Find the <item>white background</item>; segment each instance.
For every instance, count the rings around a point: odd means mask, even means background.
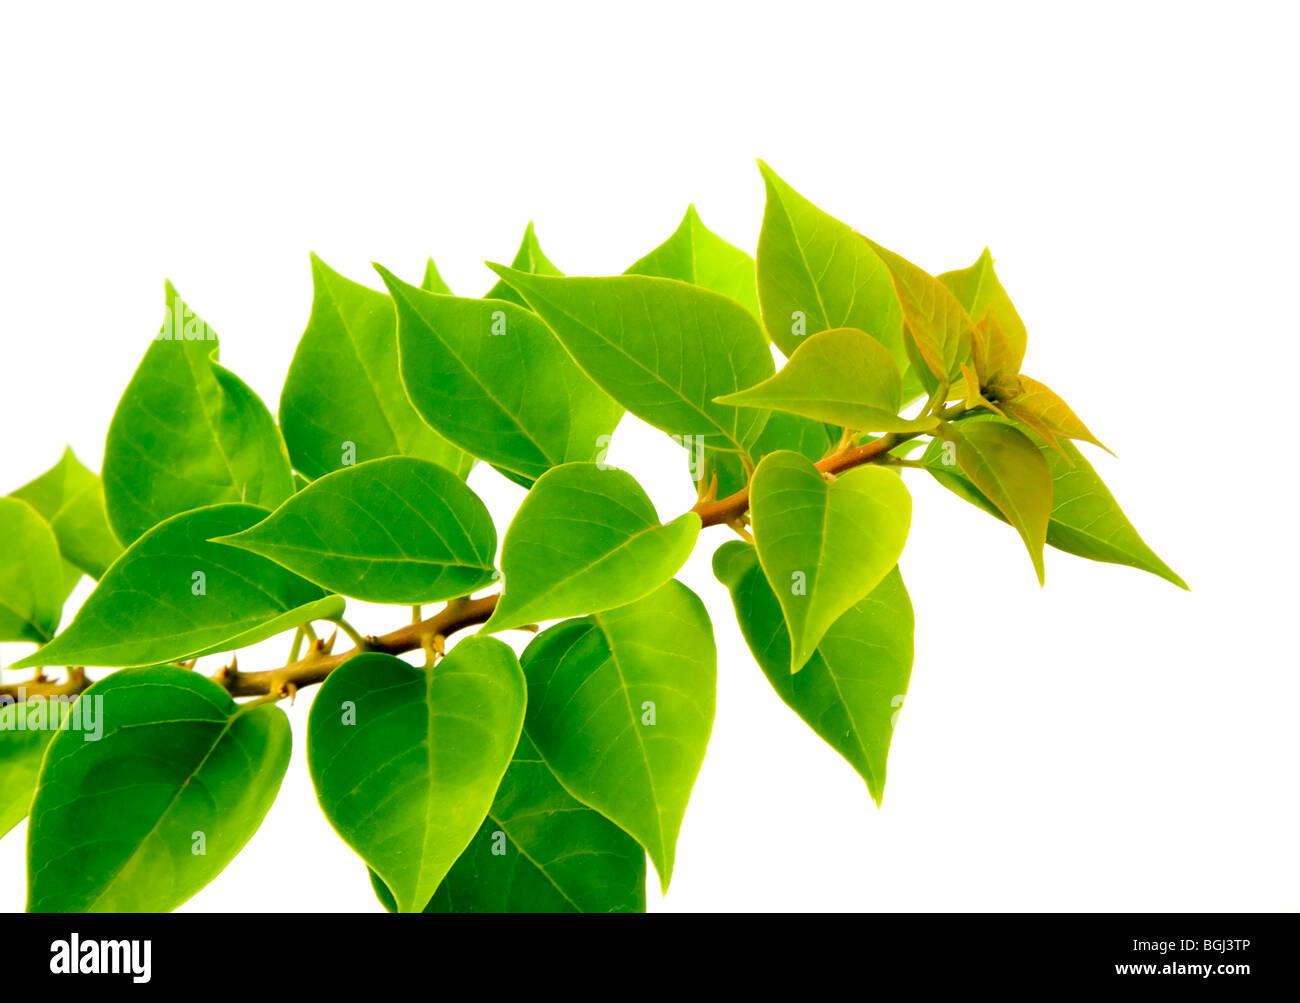
[[[311,300],[308,250],[364,282],[373,259],[415,278],[430,252],[455,290],[478,295],[492,282],[482,259],[508,260],[530,217],[549,256],[570,274],[617,272],[668,235],[691,200],[712,228],[752,251],[763,210],[757,155],[823,208],[934,271],[966,266],[987,243],[1031,333],[1026,369],[1062,393],[1120,459],[1089,453],[1146,539],[1194,588],[1190,595],[1143,573],[1049,553],[1042,591],[1014,533],[916,473],[913,536],[902,565],[917,611],[917,658],[879,812],[856,774],[781,704],[747,654],[708,558],[729,533],[710,529],[682,577],[712,608],[720,650],[718,720],[683,830],[670,894],[649,893],[652,910],[1293,910],[1300,908],[1294,486],[1297,261],[1295,7],[1281,4],[906,4],[367,4],[220,4],[199,15],[171,5],[9,5],[0,19],[0,205],[0,491],[11,490],[51,465],[67,442],[96,469],[113,406],[161,320],[164,275],[221,334],[223,360],[274,405]],[[299,744],[278,802],[246,849],[187,910],[376,910],[363,867],[317,811]],[[640,477],[666,518],[694,500],[675,446],[627,420],[610,459]],[[24,826],[0,841],[0,909],[21,909]],[[504,525],[522,493],[485,468],[470,479]],[[403,614],[359,608],[354,621],[377,633]],[[252,652],[243,667],[284,658],[287,639]],[[301,740],[310,699],[288,711]]]

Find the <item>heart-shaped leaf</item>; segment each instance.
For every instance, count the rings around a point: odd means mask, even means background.
[[[64,568],[55,534],[49,525],[33,507],[19,498],[0,498],[0,540],[4,541],[4,553],[0,561],[0,641],[29,641],[44,643],[53,637],[58,626],[66,594]]]
[[[558,276],[563,274],[549,259],[544,253],[536,236],[533,223],[529,221],[519,247],[511,263],[511,267],[529,273]],[[525,301],[509,284],[499,279],[482,298],[503,300],[527,308]]]
[[[794,452],[776,452],[765,457],[757,467],[751,485],[751,517],[759,561],[783,611],[791,637],[790,671],[798,672],[813,655],[822,637],[836,620],[875,588],[897,563],[906,541],[911,515],[911,498],[898,475],[875,465],[854,468],[838,476],[833,483],[806,458]]]
[[[769,345],[753,315],[735,301],[709,290],[671,279],[633,275],[591,278],[531,275],[496,265],[489,266],[519,291],[591,379],[630,412],[670,434],[707,436],[724,447],[743,452],[758,438],[765,420],[764,413],[715,403],[715,398],[761,381],[775,371]]]
[[[423,421],[406,396],[399,378],[397,319],[389,296],[344,278],[312,254],[313,303],[309,320],[293,358],[280,399],[280,419],[294,468],[313,479],[355,463],[395,455],[411,456],[435,462],[462,476],[468,474],[474,459],[449,443]]]
[[[385,882],[402,913],[421,911],[483,822],[520,737],[526,697],[524,678],[512,649],[492,638],[467,638],[434,667],[418,668],[386,654],[369,653],[356,656],[329,675],[313,701],[308,728],[308,766],[320,805],[333,828]]]
[[[716,684],[716,649],[707,612],[697,596],[679,582],[671,581],[649,596],[628,605],[554,626],[533,641],[522,656],[529,694],[526,732],[566,790],[634,836],[650,855],[666,892],[671,877],[677,837],[692,787],[701,766],[713,722]]]
[[[402,380],[418,413],[445,437],[468,452],[531,481],[553,466],[573,460],[592,460],[606,448],[622,410],[584,376],[540,319],[527,309],[505,301],[468,299],[429,293],[406,284],[380,268],[397,307]]]
[[[1053,505],[1053,479],[1047,461],[1040,451],[1026,435],[1008,424],[966,421],[944,424],[936,434],[943,442],[952,444],[957,465],[970,481],[1020,534],[1030,555],[1040,583],[1044,580],[1043,549]]]
[[[1058,452],[1040,441],[1035,443],[1046,460],[1052,475],[1052,510],[1045,541],[1057,549],[1092,560],[1131,566],[1155,575],[1185,589],[1187,585],[1145,542],[1124,513],[1096,471],[1079,450],[1069,442],[1062,443]],[[993,503],[978,491],[957,465],[955,450],[945,450],[943,441],[934,440],[921,458],[927,469],[945,487],[998,518],[1006,519]],[[962,420],[961,425],[1005,422],[993,415],[975,415]]]
[[[48,644],[14,666],[78,665],[101,666],[146,666],[242,648],[313,619],[332,619],[342,615],[344,602],[266,558],[210,540],[240,532],[267,517],[267,510],[251,505],[225,504],[194,510],[164,521],[131,545],[103,577],[67,628]]]
[[[968,268],[942,273],[936,277],[952,292],[971,318],[979,319],[989,315],[994,317],[1006,341],[1005,371],[1013,373],[1018,371],[1023,360],[1027,341],[1026,328],[994,270],[994,262],[989,249],[985,248],[975,263]]]
[[[390,457],[348,467],[315,480],[261,522],[236,535],[218,538],[218,542],[260,554],[330,591],[370,602],[401,604],[427,603],[469,594],[493,581],[496,532],[484,503],[454,473],[434,463],[409,457]]]
[[[7,697],[0,701],[0,837],[28,815],[45,751],[53,735],[66,719],[70,704],[67,699],[48,699],[38,696],[16,703],[9,703]]]
[[[82,728],[64,728],[50,742],[32,806],[28,835],[28,910],[32,912],[160,912],[175,909],[206,885],[234,858],[256,831],[277,794],[290,757],[291,737],[287,716],[276,705],[248,703],[239,707],[219,685],[194,672],[171,666],[122,670],[95,684],[80,697]],[[87,703],[100,730],[96,738],[88,726]]]
[[[925,431],[938,425],[935,419],[912,420],[897,416],[902,404],[902,377],[891,354],[878,340],[855,328],[838,328],[813,335],[796,348],[788,363],[772,377],[753,387],[718,399],[722,403],[745,407],[772,408],[859,431],[880,432]]]
[[[707,228],[692,203],[688,208],[682,222],[668,239],[628,268],[625,273],[675,279],[713,290],[737,301],[758,318],[759,312],[754,259]]]
[[[823,636],[814,655],[798,673],[790,673],[790,644],[780,605],[762,571],[753,546],[733,540],[714,553],[714,573],[730,590],[740,628],[756,661],[778,694],[817,734],[849,762],[862,777],[878,806],[883,796],[888,752],[897,715],[906,695],[913,659],[913,609],[900,573],[895,567],[869,594],[838,618]]]
[[[274,508],[293,493],[292,477],[284,444],[267,408],[248,386],[217,362],[219,345],[215,332],[190,310],[168,283],[166,320],[125,390],[112,419],[105,446],[103,483],[110,524],[119,540],[128,544],[168,517],[203,506],[226,502],[242,502]]]
[[[613,608],[646,596],[674,576],[689,557],[701,528],[699,516],[689,512],[662,526],[652,503],[630,473],[594,464],[573,463],[557,467],[540,477],[521,505],[505,535],[502,552],[504,592],[484,631],[488,632]]]
[[[496,913],[643,912],[645,908],[646,855],[641,845],[602,815],[574,799],[565,791],[526,734],[521,736],[511,764],[502,780],[486,819],[423,911],[427,913]],[[387,910],[396,911],[395,899],[372,869],[371,882]]]

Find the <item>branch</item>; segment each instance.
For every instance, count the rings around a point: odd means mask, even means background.
[[[61,682],[54,682],[44,676],[43,670],[31,680],[13,684],[0,684],[0,697],[9,697],[12,702],[33,697],[52,697],[77,695],[88,687],[91,683],[86,679],[84,667],[68,667],[66,679]]]

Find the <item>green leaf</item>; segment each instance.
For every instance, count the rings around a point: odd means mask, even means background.
[[[423,911],[430,913],[495,913],[644,912],[645,906],[646,857],[641,845],[599,813],[576,801],[565,791],[526,735],[522,737],[485,820]],[[390,892],[378,883],[375,889],[390,911],[395,911]],[[371,870],[372,883],[379,881]]]
[[[48,524],[32,506],[18,497],[0,498],[0,540],[4,540],[4,553],[0,565],[0,641],[31,641],[42,644],[52,637],[59,624],[63,603],[67,594],[63,566],[55,534]]]
[[[0,836],[6,834],[28,814],[45,751],[54,733],[65,722],[71,701],[37,697],[18,703],[0,703]]]
[[[60,730],[50,743],[34,799],[28,833],[28,912],[163,912],[175,909],[210,882],[239,852],[256,831],[277,794],[290,757],[291,737],[287,716],[275,705],[251,703],[238,706],[222,687],[195,672],[172,666],[126,669],[95,684],[79,698],[83,727]],[[85,724],[88,703],[102,732],[96,740]]]
[[[630,412],[671,435],[705,435],[720,445],[743,452],[759,437],[766,417],[765,413],[715,403],[715,398],[761,381],[775,371],[770,348],[756,320],[744,307],[718,293],[674,280],[643,276],[588,278],[536,276],[490,264],[491,268],[513,285],[546,323],[587,375]]]
[[[404,604],[433,602],[469,594],[493,581],[496,533],[488,511],[478,496],[449,470],[428,461],[407,457],[391,457],[370,461],[323,476],[292,497],[266,519],[240,533],[215,540],[263,556],[329,591],[370,602]]]
[[[1092,560],[1129,566],[1150,573],[1184,589],[1189,587],[1145,542],[1124,513],[1096,471],[1080,451],[1069,442],[1062,443],[1060,453],[1036,441],[1052,474],[1052,510],[1045,541],[1056,549]],[[957,469],[954,455],[947,464],[942,442],[933,441],[921,459],[936,480],[970,502],[999,518],[1004,518],[997,508]],[[1003,419],[990,415],[975,415],[961,420],[960,425],[1003,423]]]
[[[1036,445],[1024,434],[1008,424],[966,421],[942,425],[936,434],[939,439],[953,444],[953,452],[957,465],[970,481],[1020,534],[1031,557],[1040,583],[1044,580],[1043,549],[1053,505],[1053,478],[1046,459]]]
[[[825,424],[782,411],[776,411],[771,414],[750,454],[752,459],[756,461],[768,453],[780,450],[792,450],[814,461],[821,459],[835,443],[836,437]],[[689,468],[697,482],[709,486],[714,475],[718,478],[716,498],[725,498],[745,487],[749,479],[749,474],[740,455],[734,452],[705,447],[698,443],[689,443]]]
[[[522,659],[530,693],[525,731],[563,786],[573,797],[603,814],[646,848],[666,892],[672,873],[676,842],[689,797],[705,753],[715,710],[716,649],[707,612],[697,596],[675,580],[650,595],[626,606],[560,624],[541,634],[527,648]]]
[[[767,455],[757,467],[751,485],[751,518],[759,561],[780,603],[792,640],[790,672],[798,672],[811,658],[831,624],[876,588],[897,562],[906,542],[911,516],[911,497],[899,476],[879,466],[854,467],[831,481],[805,457],[787,451]]]
[[[538,316],[513,303],[430,294],[404,283],[380,267],[397,307],[402,376],[409,398],[425,420],[449,440],[474,455],[531,481],[561,462],[594,459],[606,447],[622,411],[581,373]]]
[[[420,286],[424,290],[430,292],[451,295],[452,291],[440,274],[433,258],[429,256]]]
[[[342,614],[344,602],[263,557],[210,540],[245,530],[268,516],[266,509],[244,504],[226,504],[197,509],[164,521],[131,545],[103,577],[70,624],[54,640],[13,667],[63,665],[146,666],[246,647],[312,619],[334,619]]]
[[[904,258],[872,241],[866,240],[884,263],[892,277],[907,332],[916,351],[928,370],[927,387],[932,387],[935,381],[950,381],[959,375],[961,362],[968,356],[975,329],[973,322],[952,292],[939,280]]]
[[[218,336],[186,306],[168,282],[166,289],[169,310],[161,332],[150,346],[118,404],[108,432],[103,469],[104,490],[110,524],[119,540],[128,544],[165,518],[199,507],[224,502],[244,502],[273,508],[292,494],[291,470],[282,440],[269,411],[249,387],[218,363]]]
[[[519,248],[512,261],[511,267],[528,273],[559,276],[563,274],[544,254],[537,239],[532,221],[527,226]],[[527,308],[526,301],[507,283],[499,279],[484,296],[485,299],[503,300]]]
[[[449,443],[424,422],[406,397],[399,375],[396,316],[390,297],[342,277],[313,254],[311,259],[314,294],[310,319],[298,346],[281,395],[280,418],[293,465],[311,480],[359,462],[395,455],[410,456],[435,462],[464,477],[473,465],[473,458]]]
[[[612,468],[576,463],[559,466],[540,477],[521,505],[505,535],[502,553],[504,592],[483,632],[491,632],[541,621],[606,610],[645,597],[673,577],[689,557],[701,528],[700,518],[691,511],[662,526],[652,503],[631,474]]]
[[[997,399],[999,407],[1005,415],[1030,429],[1054,448],[1059,448],[1058,436],[1090,442],[1110,452],[1090,431],[1062,398],[1045,385],[1022,374],[999,381]]]
[[[1027,341],[1026,328],[994,270],[994,260],[986,247],[975,263],[968,268],[942,273],[937,278],[952,292],[971,318],[979,319],[991,311],[1007,341],[1007,371],[1014,373],[1018,371],[1023,360]]]
[[[80,571],[98,580],[123,551],[109,524],[100,478],[96,476],[81,492],[68,499],[51,520],[51,526],[58,540],[60,550],[64,557]]]
[[[713,290],[735,300],[757,317],[760,313],[756,283],[756,268],[754,259],[707,228],[692,203],[688,208],[682,222],[668,239],[628,268],[625,273],[675,279]]]
[[[432,668],[417,668],[387,654],[359,654],[329,675],[313,701],[308,724],[308,766],[322,810],[337,833],[384,881],[402,912],[421,911],[483,822],[517,744],[523,723],[526,694],[524,679],[512,649],[493,638],[467,638]]]
[[[12,492],[9,496],[26,502],[46,521],[52,526],[57,515],[64,506],[84,492],[99,486],[99,478],[77,459],[70,448],[66,448],[60,460],[51,468],[32,481]],[[58,541],[62,559],[65,599],[81,576],[82,568],[71,559],[66,547],[76,541],[70,539],[64,540],[56,528],[55,534]]]
[[[779,603],[760,567],[753,546],[733,540],[714,553],[714,575],[729,588],[741,630],[756,661],[782,700],[859,772],[878,806],[883,796],[888,752],[897,715],[906,694],[912,668],[914,617],[911,603],[898,568],[891,570],[875,589],[833,622],[805,667],[795,675],[790,672],[790,643]]]
[[[758,289],[764,323],[777,346],[790,357],[806,336],[825,330],[848,327],[865,331],[886,346],[902,373],[910,366],[903,340],[902,317],[889,271],[859,233],[802,197],[765,164],[759,164],[766,186],[766,201],[757,253]],[[905,388],[907,400],[915,396],[920,388],[912,377]]]
[[[936,419],[911,420],[897,416],[902,406],[902,377],[892,355],[878,340],[858,329],[840,328],[816,333],[796,348],[788,363],[773,376],[751,388],[720,398],[719,402],[743,407],[772,408],[859,431],[888,432],[926,431],[938,425]]]

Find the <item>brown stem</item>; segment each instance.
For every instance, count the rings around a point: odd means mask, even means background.
[[[83,667],[69,667],[65,681],[57,682],[46,679],[42,673],[29,681],[12,684],[0,684],[0,696],[8,697],[16,702],[19,698],[69,696],[78,694],[89,686]]]

